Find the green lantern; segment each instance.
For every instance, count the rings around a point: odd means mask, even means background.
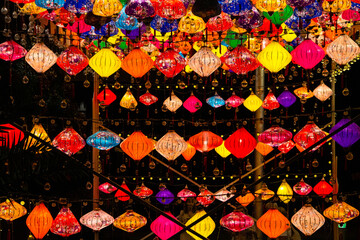
[[[235,48],[240,45],[247,41],[247,35],[245,34],[239,34],[235,32],[231,31],[228,31],[225,41],[226,44],[233,48]]]
[[[265,17],[271,21],[274,24],[278,27],[279,26],[283,23],[289,18],[291,17],[293,13],[293,9],[288,4],[284,9],[285,10],[281,11],[275,12],[271,15],[270,16],[268,12],[263,12],[264,17]]]

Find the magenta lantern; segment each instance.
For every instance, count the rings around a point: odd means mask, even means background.
[[[293,62],[301,66],[306,69],[311,69],[314,67],[324,58],[325,54],[324,50],[319,46],[316,44],[311,40],[307,39],[308,40],[305,40],[296,47],[291,53]]]
[[[277,126],[275,126],[266,130],[262,133],[259,135],[258,139],[259,141],[269,145],[272,147],[277,147],[281,144],[286,142],[292,139],[292,133],[289,131]]]
[[[186,201],[188,197],[189,198],[192,197],[192,198],[196,197],[196,193],[195,193],[190,190],[189,190],[187,186],[185,186],[185,188],[179,192],[178,191],[177,198],[178,196],[181,200]]]
[[[312,191],[312,187],[309,184],[305,183],[303,179],[301,179],[301,181],[294,185],[293,188],[294,192],[300,195],[307,195]]]
[[[234,232],[239,232],[244,230],[254,225],[254,220],[250,217],[243,213],[237,210],[235,210],[235,211],[221,218],[220,223],[220,225]]]
[[[11,62],[21,58],[25,56],[27,53],[26,49],[14,41],[12,40],[8,41],[7,41],[0,44],[0,59],[7,61],[11,61]]]
[[[184,108],[188,110],[189,112],[194,113],[202,107],[202,102],[196,97],[195,97],[192,92],[190,96],[183,104]]]
[[[99,186],[99,190],[105,193],[109,194],[117,190],[117,188],[109,183],[107,182],[105,183],[104,183]]]
[[[228,98],[225,102],[226,106],[229,107],[235,108],[240,106],[240,105],[246,100],[236,95],[235,92],[233,92],[231,97]]]
[[[151,231],[157,235],[161,240],[166,240],[170,238],[181,230],[182,228],[181,226],[168,219],[162,215],[161,215],[151,223],[150,227]],[[175,219],[176,219],[175,215],[174,217],[170,212],[165,212],[166,214]]]

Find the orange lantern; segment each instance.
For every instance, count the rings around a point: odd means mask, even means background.
[[[359,216],[359,211],[355,208],[351,206],[344,202],[339,202],[334,204],[328,208],[323,212],[324,216],[340,224],[344,223],[353,219],[358,216]]]
[[[272,190],[268,189],[267,185],[264,183],[263,183],[261,188],[259,190],[255,191],[255,195],[256,197],[260,197],[261,199],[261,200],[265,201],[273,197],[275,193]]]
[[[152,59],[144,52],[140,49],[136,48],[136,49],[132,50],[125,58],[122,63],[122,69],[124,70],[132,76],[136,78],[139,78],[145,75],[152,67],[154,63]]]
[[[26,208],[21,205],[15,201],[11,199],[10,200],[6,200],[6,201],[0,204],[0,218],[8,221],[12,221],[25,215],[27,212]]]
[[[50,229],[53,221],[53,219],[49,211],[43,203],[41,203],[35,207],[29,215],[26,220],[26,224],[36,239],[42,239],[47,233]]]
[[[182,153],[182,155],[186,161],[190,161],[195,154],[196,154],[196,150],[195,147],[193,147],[187,140],[187,146],[186,150]]]
[[[290,223],[288,219],[275,208],[270,208],[266,213],[259,218],[256,224],[259,229],[269,237],[269,238],[274,239],[281,235],[283,233],[289,228],[290,228]]]
[[[201,152],[208,152],[217,147],[221,145],[223,141],[223,139],[219,136],[215,134],[210,131],[203,131],[199,133],[191,137],[190,136],[189,143],[196,148],[196,150],[200,151]]]
[[[245,186],[243,190],[244,191],[246,191],[246,193],[244,196],[241,195],[236,198],[236,199],[241,205],[245,207],[249,205],[251,202],[255,200],[255,197],[248,189],[247,192]]]
[[[154,142],[146,137],[141,131],[136,131],[133,133],[120,144],[121,149],[129,156],[134,160],[138,161],[145,157],[148,154],[154,149]]]
[[[313,92],[306,87],[306,85],[305,85],[302,87],[298,88],[294,90],[295,95],[299,97],[302,101],[306,101],[305,100],[310,98],[314,96]]]
[[[182,106],[183,102],[175,95],[173,91],[171,92],[171,96],[166,99],[163,103],[163,104],[170,112],[174,112],[179,108]]]
[[[260,154],[264,156],[268,155],[272,150],[273,152],[273,147],[270,146],[270,145],[260,142],[258,142],[255,148]]]
[[[146,225],[147,223],[147,219],[143,216],[137,213],[132,210],[128,210],[117,218],[116,218],[113,224],[116,227],[127,232],[133,232]]]

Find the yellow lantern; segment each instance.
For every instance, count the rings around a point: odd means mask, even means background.
[[[255,2],[255,6],[259,11],[264,12],[275,12],[283,10],[286,6],[286,0],[252,0]]]
[[[283,47],[277,42],[273,41],[264,49],[260,52],[257,58],[261,64],[271,72],[276,73],[288,65],[291,61],[292,57],[290,53]]]
[[[246,32],[247,30],[238,26],[238,21],[237,23],[236,19],[233,20],[233,25],[230,29],[231,31],[241,34]]]
[[[180,19],[180,20],[178,24],[178,29],[182,32],[184,32],[190,34],[195,34],[195,33],[203,31],[205,29],[206,25],[204,21],[201,17],[196,16],[190,11],[188,11],[186,15]]]
[[[119,13],[123,7],[120,1],[118,0],[95,0],[94,2],[92,11],[94,15],[105,17],[110,17],[117,13]]]
[[[330,58],[334,60],[337,63],[341,65],[345,65],[346,64],[352,60],[359,54],[360,50],[360,49],[357,43],[352,40],[348,35],[345,34],[338,37],[332,42],[330,43],[326,49],[326,52]]]
[[[41,124],[35,124],[31,131],[31,133],[38,137],[46,142],[51,144],[51,141],[48,135],[45,130]],[[30,148],[31,147],[37,147],[42,145],[42,143],[38,140],[30,136],[25,140],[25,144],[24,148],[25,150]],[[47,151],[49,151],[52,149],[48,147],[45,147],[46,152]],[[45,148],[42,148],[36,153],[42,153],[42,151]]]
[[[281,201],[283,201],[285,204],[291,201],[293,195],[293,191],[291,187],[286,181],[285,179],[284,179],[279,187],[277,191],[277,194]]]
[[[256,191],[255,190],[255,195],[256,197],[260,197],[262,201],[263,200],[265,201],[273,197],[275,193],[272,190],[268,189],[267,185],[264,183],[263,183],[261,188]]]
[[[246,98],[243,104],[247,109],[253,112],[254,112],[262,106],[263,101],[252,92],[248,98]]]
[[[351,5],[351,0],[335,0],[330,3],[328,0],[324,0],[322,6],[323,10],[327,12],[335,13],[339,13],[344,11],[350,9]]]
[[[191,229],[198,233],[206,238],[212,234],[212,233],[215,229],[216,225],[212,218],[209,216],[207,217],[198,223],[191,227]],[[188,226],[206,214],[207,213],[203,210],[202,210],[200,211],[199,211],[191,218],[187,221],[185,225]],[[200,238],[191,233],[192,232],[187,231],[188,234],[196,240],[200,240]]]
[[[268,155],[272,150],[273,152],[273,147],[270,146],[270,145],[260,142],[258,142],[255,148],[260,154],[264,156]]]
[[[327,85],[326,86],[322,80],[321,83],[318,87],[316,87],[313,92],[313,93],[315,97],[321,101],[325,101],[326,100],[331,96],[332,96],[333,92],[331,88],[330,89]]]
[[[120,106],[125,108],[127,109],[134,110],[138,104],[135,98],[131,92],[129,88],[128,88],[125,94],[122,98],[120,102]]]
[[[9,200],[7,199],[6,201],[0,204],[0,218],[1,218],[8,221],[12,221],[25,215],[27,212],[26,208],[21,205],[15,201],[11,199]]]
[[[170,112],[174,112],[179,108],[181,107],[183,102],[175,95],[173,91],[171,92],[171,96],[166,99],[163,103],[163,104]]]
[[[254,52],[259,52],[261,48],[261,42],[256,38],[252,37],[248,37],[247,39],[242,45],[249,49],[249,51]]]
[[[164,42],[168,40],[171,35],[171,32],[167,32],[163,34],[156,33],[156,30],[152,28],[150,28],[150,31],[151,33],[155,38],[156,39],[160,42]]]
[[[172,129],[168,132],[156,143],[155,148],[157,152],[158,152],[169,161],[173,161],[174,160],[179,156],[187,149],[188,145],[185,140],[174,131]]]
[[[133,232],[146,225],[147,223],[147,219],[143,216],[137,213],[132,210],[128,210],[117,218],[116,218],[113,224],[116,227],[127,232]]]
[[[323,215],[331,220],[341,224],[351,220],[358,216],[359,216],[359,211],[355,208],[351,206],[344,202],[339,202],[334,204],[328,208],[323,212]]]
[[[247,190],[245,195],[243,196],[241,195],[235,199],[241,204],[241,205],[245,207],[249,205],[251,202],[255,200],[255,196],[248,190]],[[246,190],[245,186],[243,190],[243,191]]]
[[[36,43],[26,55],[25,58],[26,62],[36,71],[39,73],[44,73],[56,63],[57,57],[44,43]]]
[[[108,77],[117,71],[121,66],[121,62],[114,52],[107,48],[103,48],[97,53],[89,60],[89,66],[98,74],[102,77]]]
[[[221,58],[228,50],[228,48],[226,46],[222,45],[218,46],[217,48],[213,48],[212,51],[217,57]]]
[[[302,100],[308,99],[314,96],[313,92],[306,87],[306,85],[305,85],[302,87],[298,88],[294,90],[295,95],[299,97]]]
[[[309,204],[305,204],[299,211],[295,213],[291,219],[291,223],[297,228],[304,234],[307,236],[310,236],[325,224],[325,218]]]
[[[227,158],[231,153],[231,152],[227,150],[224,144],[224,140],[221,145],[215,148],[215,151],[223,158]]]
[[[281,26],[283,30],[284,31],[280,34],[281,35],[279,36],[287,42],[292,42],[297,36],[295,32],[291,29],[284,23],[282,23]]]
[[[36,5],[34,0],[34,2],[32,2],[24,4],[24,6],[20,8],[20,13],[22,13],[28,15],[36,15],[45,11],[47,11],[47,9],[42,8]]]

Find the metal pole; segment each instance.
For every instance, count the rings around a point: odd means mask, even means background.
[[[264,68],[259,66],[256,70],[255,93],[262,101],[264,98],[264,78],[265,80],[264,72]],[[256,133],[255,135],[257,140],[258,135],[264,131],[264,109],[261,107],[256,111],[255,116],[256,120],[255,121],[255,129]],[[257,180],[258,178],[263,176],[263,167],[259,167],[263,164],[263,156],[257,151],[255,151],[255,166],[256,170],[254,174],[254,179]],[[256,197],[255,201],[254,216],[257,220],[258,219],[262,216],[263,212],[263,204],[261,199]],[[257,229],[257,233],[258,239],[262,239],[262,235],[261,231]],[[261,188],[261,183],[258,183],[255,188],[256,190]]]

